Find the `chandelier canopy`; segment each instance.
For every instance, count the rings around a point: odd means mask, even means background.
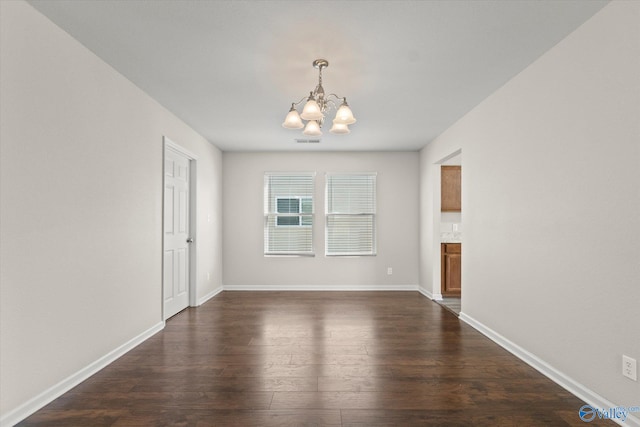
[[[296,103],[292,103],[289,111],[282,125],[286,129],[299,129],[304,128],[303,134],[311,136],[318,136],[322,135],[321,128],[325,119],[325,113],[332,108],[337,110],[330,132],[336,134],[347,134],[351,132],[347,126],[356,122],[345,96],[344,98],[332,93],[325,96],[325,92],[322,84],[322,70],[330,65],[326,59],[316,59],[313,63],[314,68],[319,69],[319,77],[318,84],[314,90],[310,92],[308,97],[304,97]],[[306,102],[300,115],[296,109],[296,107],[306,100]],[[331,97],[334,97],[336,101],[341,101],[339,108]],[[302,120],[307,120],[306,126]]]

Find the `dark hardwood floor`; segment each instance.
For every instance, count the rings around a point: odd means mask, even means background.
[[[443,426],[583,426],[577,412],[584,403],[462,322],[446,309],[414,292],[223,292],[199,308],[187,309],[169,320],[164,330],[22,422],[21,426],[41,425],[52,426],[400,426],[424,425]],[[615,425],[594,420],[590,425]]]

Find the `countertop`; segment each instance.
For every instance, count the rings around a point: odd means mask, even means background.
[[[441,232],[441,243],[461,243],[462,235],[461,237],[461,232]]]

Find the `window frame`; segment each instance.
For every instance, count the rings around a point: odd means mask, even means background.
[[[265,171],[263,175],[263,214],[264,218],[263,233],[263,256],[268,257],[315,257],[315,241],[314,237],[316,194],[316,172],[305,171],[279,172]],[[278,199],[300,199],[298,206],[299,213],[279,213],[277,203]],[[299,224],[277,224],[277,217],[299,217]],[[303,199],[310,202],[311,212],[303,212]],[[278,182],[278,178],[282,178],[286,183],[289,179],[289,186],[282,187]],[[289,238],[286,234],[279,238],[277,229],[283,232],[290,231]],[[305,223],[305,218],[309,218],[309,224]],[[296,236],[297,232],[305,234]]]
[[[325,257],[352,257],[377,256],[377,172],[327,172],[325,175]],[[369,212],[330,212],[329,209],[331,204],[329,199],[330,195],[330,176],[366,176],[373,177],[373,192],[372,196],[373,202],[373,213]],[[371,251],[363,252],[329,252],[329,223],[331,217],[339,217],[341,216],[363,217],[367,216],[372,218],[371,241]]]

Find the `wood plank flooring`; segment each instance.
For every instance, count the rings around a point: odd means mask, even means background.
[[[19,424],[25,426],[410,426],[583,426],[577,412],[584,403],[462,322],[444,308],[414,292],[223,292],[199,308],[187,309],[169,320],[164,330]],[[596,420],[589,425],[615,425]]]

